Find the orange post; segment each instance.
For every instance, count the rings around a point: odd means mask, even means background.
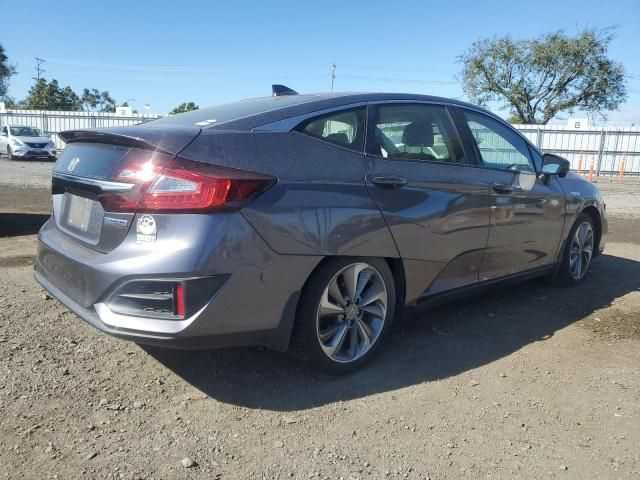
[[[620,181],[624,181],[624,170],[626,158],[626,153],[625,153],[622,158],[620,162],[620,172],[619,177]]]
[[[579,159],[578,158],[577,174],[580,175],[581,175],[582,165],[582,152],[580,152]]]
[[[593,178],[593,173],[595,160],[595,156],[592,156],[592,159],[590,165],[588,179],[591,183]]]

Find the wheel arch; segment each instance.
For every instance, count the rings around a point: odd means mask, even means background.
[[[596,232],[596,236],[594,248],[594,257],[599,254],[599,249],[600,243],[602,236],[602,220],[599,212],[597,208],[593,205],[587,205],[580,213],[580,214],[584,213],[590,216],[594,224]]]
[[[322,258],[309,274],[299,290],[295,296],[295,304],[290,304],[289,308],[285,309],[285,315],[281,322],[280,331],[278,335],[278,340],[269,346],[277,350],[284,351],[289,348],[291,341],[291,336],[299,313],[299,309],[303,291],[307,288],[308,284],[318,271],[328,262],[338,257],[347,258],[360,258],[381,259],[385,261],[391,270],[394,280],[394,286],[396,294],[395,317],[401,315],[405,305],[406,279],[402,258],[367,256],[335,256],[329,255]],[[285,331],[281,331],[284,326]]]

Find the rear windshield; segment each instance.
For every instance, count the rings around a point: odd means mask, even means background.
[[[205,108],[194,111],[176,115],[171,115],[148,123],[145,125],[154,125],[165,124],[198,126],[202,127],[213,126],[220,123],[266,112],[273,110],[318,100],[319,97],[311,95],[289,95],[291,96],[264,97],[244,100]]]
[[[55,172],[83,177],[102,179],[110,178],[113,172],[118,167],[125,156],[134,149],[125,146],[91,143],[85,143],[76,142],[68,144],[58,159],[54,168]]]

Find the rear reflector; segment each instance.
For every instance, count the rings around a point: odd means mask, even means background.
[[[180,283],[177,283],[173,290],[174,300],[173,298],[174,307],[175,311],[173,312],[180,317],[184,317],[185,313],[184,286]]]
[[[169,163],[165,161],[165,156],[143,160],[138,157],[126,162],[115,176],[115,180],[135,184],[129,192],[112,192],[99,196],[105,211],[172,212],[197,212],[236,209],[244,205],[277,181],[274,177],[236,169],[218,166],[177,158]]]

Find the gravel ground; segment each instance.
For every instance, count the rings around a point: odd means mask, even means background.
[[[142,347],[98,333],[53,300],[46,298],[31,279],[36,230],[47,217],[37,213],[48,205],[47,188],[19,190],[20,185],[4,186],[0,212],[0,395],[0,478],[166,478],[324,478],[331,479],[386,478],[566,478],[640,478],[640,218],[613,216],[606,255],[597,260],[585,285],[574,289],[557,288],[535,280],[448,305],[399,321],[378,358],[362,371],[343,379],[321,377],[300,368],[289,356],[258,348],[195,352],[169,351]],[[630,188],[612,203],[634,205],[637,197]],[[34,195],[28,203],[20,195],[27,191]]]
[[[9,161],[6,156],[0,156],[0,182],[4,185],[24,186],[35,187],[49,187],[51,182],[51,173],[55,162],[38,161],[32,160],[23,160]]]

